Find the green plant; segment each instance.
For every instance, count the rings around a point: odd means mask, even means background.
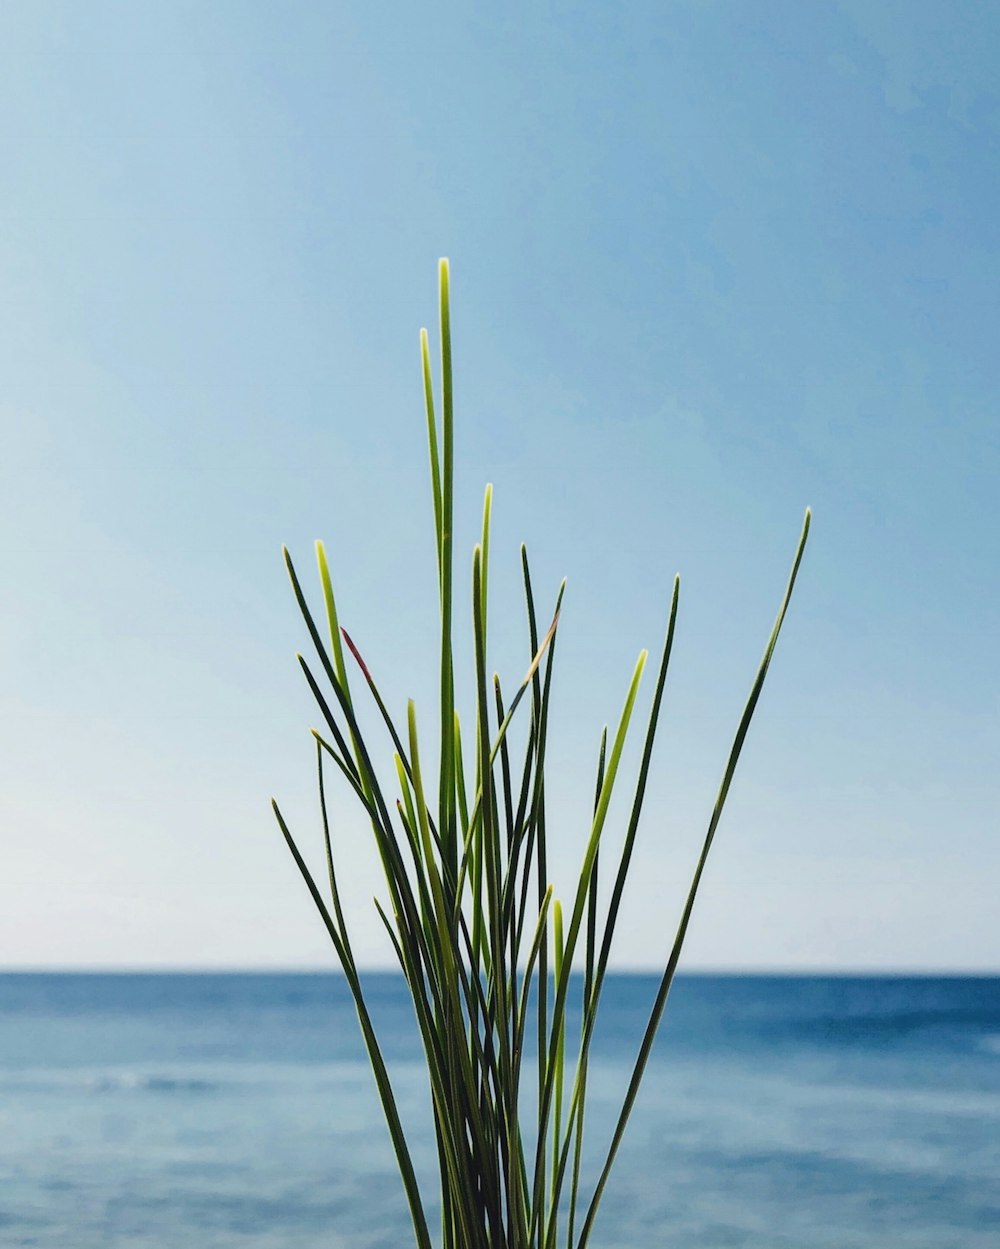
[[[292,586],[323,670],[318,678],[301,654],[298,659],[327,727],[315,739],[329,894],[326,902],[275,803],[278,823],[328,931],[350,987],[401,1173],[418,1247],[431,1249],[431,1235],[390,1079],[368,1009],[343,914],[327,816],[326,767],[332,762],[367,813],[385,874],[391,915],[376,903],[409,988],[426,1057],[440,1170],[443,1249],[554,1249],[562,1226],[568,1248],[585,1246],[639,1087],[672,982],[707,857],[795,583],[810,524],[808,509],[781,606],[734,739],[698,862],[607,1155],[594,1190],[584,1206],[579,1180],[590,1047],[643,801],[674,635],[680,582],[676,579],[630,815],[607,912],[600,924],[597,891],[602,835],[647,654],[640,653],[615,733],[602,732],[591,826],[567,922],[547,878],[545,762],[550,690],[563,584],[547,631],[541,636],[526,551],[521,549],[531,663],[513,698],[506,702],[498,677],[486,677],[487,589],[492,491],[486,488],[481,542],[474,549],[472,586],[476,690],[472,784],[468,783],[453,677],[453,419],[448,264],[440,262],[441,399],[440,443],[427,332],[420,334],[437,551],[440,604],[440,753],[434,814],[421,759],[414,703],[409,701],[405,729],[397,726],[357,648],[339,624],[325,550],[316,544],[329,638],[324,642],[286,550]],[[346,644],[391,738],[400,797],[390,806],[356,715],[345,657]],[[523,1063],[532,994],[537,1031],[536,1110],[532,1133],[526,1131],[521,1110]],[[566,1066],[568,996],[577,952],[583,962],[581,1028],[575,1065]],[[528,711],[520,774],[515,774],[510,724],[526,696]]]

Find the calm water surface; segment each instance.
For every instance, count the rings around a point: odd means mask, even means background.
[[[393,1249],[413,1244],[405,1205],[345,986],[338,977],[317,975],[0,975],[0,1246],[76,1249]],[[985,978],[690,977],[680,978],[592,1241],[595,1249],[994,1249],[1000,1246],[1000,980]],[[652,977],[611,977],[590,1077],[588,1171],[599,1168],[656,984]],[[391,975],[367,978],[405,1119],[415,1126],[417,1169],[430,1176],[434,1149],[425,1134],[426,1085],[403,984]]]

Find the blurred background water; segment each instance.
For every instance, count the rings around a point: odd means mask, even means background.
[[[413,1242],[405,1205],[346,986],[339,977],[324,974],[68,975],[0,974],[0,1245],[62,1249],[237,1249],[393,1249]],[[994,1249],[1000,1241],[1000,978],[685,976],[676,982],[662,1032],[597,1225],[594,1249],[724,1249]],[[585,1175],[594,1176],[603,1156],[657,981],[651,976],[611,976],[591,1067]],[[371,974],[366,979],[406,1122],[414,1127],[416,1167],[430,1181],[435,1157],[425,1129],[426,1083],[404,984],[392,974]]]

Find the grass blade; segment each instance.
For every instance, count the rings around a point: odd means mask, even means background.
[[[602,1196],[643,1076],[676,970],[704,870],[747,733],[757,705],[797,578],[811,523],[811,513],[808,508],[783,599],[732,745],[697,865],[682,913],[666,968],[663,974],[623,1106],[578,1242],[578,1249],[585,1249]]]

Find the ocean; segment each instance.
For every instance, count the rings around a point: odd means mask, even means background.
[[[398,1249],[413,1244],[405,1203],[345,984],[338,976],[317,974],[0,974],[0,1246],[74,1249]],[[994,1249],[1000,1246],[1000,978],[732,976],[679,976],[591,1244],[598,1249]],[[599,1167],[656,985],[654,976],[610,976],[591,1063],[585,1180]],[[414,1126],[417,1170],[430,1181],[435,1152],[425,1130],[426,1084],[405,987],[396,976],[377,973],[366,977],[405,1122]]]

